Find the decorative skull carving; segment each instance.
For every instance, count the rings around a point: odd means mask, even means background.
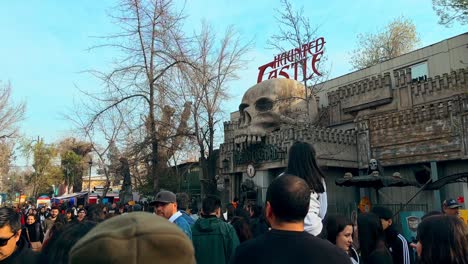
[[[372,171],[377,171],[378,169],[378,163],[376,159],[370,159],[369,164],[369,170]]]
[[[282,124],[292,124],[302,122],[312,122],[317,119],[318,111],[317,103],[314,96],[311,96],[308,107],[305,98],[305,90],[302,84],[294,80],[281,78],[282,79],[272,79],[266,80],[254,86],[247,90],[243,97],[242,102],[239,107],[240,118],[239,119],[239,128],[236,133],[235,143],[243,143],[245,142],[249,144],[261,142],[261,138],[275,130],[279,129]],[[306,112],[309,111],[309,116]]]
[[[368,173],[368,175],[377,176],[383,176],[384,174],[383,168],[380,163],[380,162],[376,159],[373,158],[369,160]]]

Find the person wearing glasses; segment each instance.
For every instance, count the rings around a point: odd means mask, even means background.
[[[35,263],[36,259],[36,254],[28,247],[28,243],[21,235],[21,224],[20,215],[10,208],[2,207],[4,208],[0,208],[0,263]]]

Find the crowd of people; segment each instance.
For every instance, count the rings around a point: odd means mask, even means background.
[[[88,207],[66,208],[54,207],[50,208],[0,208],[0,263],[188,263],[212,264],[277,263],[344,263],[363,264],[424,263],[468,264],[468,228],[457,215],[460,206],[453,198],[443,202],[443,212],[430,212],[423,219],[418,228],[416,243],[409,243],[393,226],[393,212],[384,207],[374,206],[370,212],[360,214],[355,222],[343,215],[328,215],[325,176],[317,166],[314,149],[308,143],[299,142],[294,144],[289,153],[289,163],[286,171],[272,181],[267,190],[265,203],[261,206],[255,203],[242,204],[236,199],[223,208],[221,201],[217,196],[207,196],[202,201],[200,211],[196,206],[190,205],[190,197],[184,193],[175,194],[169,191],[160,191],[151,203],[120,206],[113,204],[108,206],[96,204]]]

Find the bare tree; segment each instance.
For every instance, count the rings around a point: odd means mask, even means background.
[[[107,43],[95,47],[117,48],[123,56],[114,63],[114,69],[110,72],[91,71],[94,75],[102,80],[106,86],[103,92],[95,94],[87,93],[89,97],[100,103],[91,108],[94,112],[87,123],[87,130],[91,131],[99,117],[108,111],[124,105],[130,110],[127,114],[125,122],[129,132],[145,130],[144,143],[150,146],[149,173],[153,181],[153,190],[155,194],[159,189],[159,182],[158,169],[165,166],[171,154],[180,140],[179,136],[171,133],[178,133],[185,130],[186,122],[180,116],[188,118],[186,113],[190,111],[190,104],[179,101],[178,87],[174,87],[170,77],[178,70],[176,66],[182,63],[188,63],[184,58],[182,50],[187,46],[181,29],[183,18],[182,14],[176,10],[175,5],[172,0],[122,0],[113,13],[113,17],[121,29],[121,33],[109,36],[104,39]],[[180,121],[178,126],[173,126],[177,120]],[[170,141],[170,146],[166,145]]]
[[[230,81],[238,79],[238,70],[242,69],[245,63],[244,56],[249,50],[251,43],[242,44],[239,36],[232,26],[227,28],[223,36],[218,40],[211,26],[206,23],[202,23],[202,28],[200,33],[195,36],[195,53],[192,58],[195,69],[188,67],[183,67],[182,73],[181,84],[187,87],[187,91],[185,91],[186,100],[192,101],[193,130],[195,135],[196,142],[199,148],[200,162],[203,177],[202,182],[202,194],[213,194],[215,191],[215,166],[208,165],[216,163],[207,161],[214,158],[214,154],[216,130],[222,117],[222,111],[221,104],[227,100],[228,94],[228,85]]]
[[[106,183],[104,187],[102,197],[105,197],[109,189],[111,183],[112,165],[112,160],[108,159],[109,155],[113,148],[116,148],[116,142],[119,141],[121,134],[125,126],[123,114],[120,108],[117,105],[116,107],[108,110],[102,113],[93,121],[93,125],[89,126],[89,122],[86,118],[79,115],[80,109],[76,109],[76,114],[68,118],[73,121],[78,129],[78,134],[89,142],[89,151],[87,157],[83,157],[83,162],[91,165],[91,161],[98,166],[106,178]],[[93,156],[98,158],[96,160],[92,161]]]
[[[433,8],[436,12],[439,17],[439,24],[449,26],[455,21],[459,21],[463,25],[467,24],[468,18],[468,0],[432,0]]]
[[[17,168],[13,168],[13,169],[9,171],[8,175],[5,175],[3,180],[4,184],[4,188],[1,192],[7,192],[10,196],[9,200],[14,201],[16,197],[16,194],[25,193],[29,193],[28,190],[28,186],[26,182],[26,178],[30,177],[30,176],[33,172],[30,170],[21,170]]]
[[[6,183],[6,179],[9,173],[14,152],[14,143],[13,141],[6,138],[2,138],[4,139],[0,139],[0,190],[4,191],[4,183]]]
[[[386,60],[391,59],[411,51],[418,45],[419,41],[418,33],[414,24],[411,20],[404,17],[399,17],[390,22],[384,29],[375,34],[370,33],[358,35],[358,40],[357,44],[358,48],[352,51],[350,62],[354,69],[361,69],[375,65]]]
[[[301,48],[318,39],[318,33],[319,27],[311,25],[309,18],[305,16],[303,7],[296,11],[289,0],[281,0],[281,9],[276,9],[277,16],[275,17],[278,25],[276,34],[273,34],[267,42],[267,45],[277,51],[283,53],[289,50],[297,48]],[[305,88],[305,99],[307,102],[307,112],[309,115],[309,103],[314,93],[317,94],[321,86],[317,86],[317,84],[324,82],[328,77],[329,70],[323,69],[327,59],[323,50],[313,58],[317,60],[316,67],[321,69],[321,74],[315,74],[316,70],[313,62],[309,67],[307,63],[308,57],[301,57],[296,53],[294,56],[295,61],[294,63],[299,65],[298,69],[302,78],[302,82]],[[323,45],[326,43],[316,43],[313,45]]]
[[[10,82],[4,83],[0,82],[0,171],[1,175],[0,180],[8,174],[10,168],[13,155],[13,148],[16,142],[14,137],[18,135],[18,123],[23,120],[26,108],[26,106],[24,102],[17,104],[13,103],[11,96],[12,88]]]
[[[11,99],[11,85],[9,82],[3,85],[0,81],[0,138],[9,138],[14,136],[18,132],[17,123],[23,119],[26,107],[25,103],[14,104]]]

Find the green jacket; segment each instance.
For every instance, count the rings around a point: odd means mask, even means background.
[[[192,240],[194,245],[197,264],[216,264],[229,263],[232,255],[234,254],[235,250],[239,244],[239,240],[233,227],[229,224],[213,216],[206,218],[199,218],[192,227]]]

